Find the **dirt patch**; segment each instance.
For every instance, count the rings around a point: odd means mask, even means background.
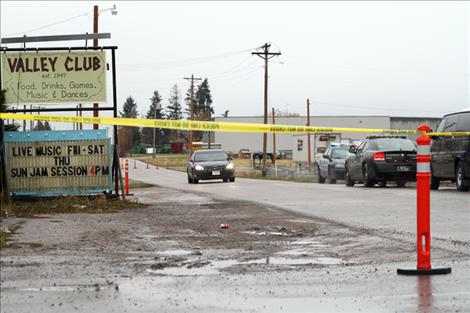
[[[26,200],[20,200],[9,203],[8,204],[2,203],[2,209],[0,213],[0,217],[8,217],[12,216],[19,217],[34,217],[38,215],[48,214],[69,213],[107,213],[116,212],[123,209],[138,208],[146,207],[145,205],[134,201],[130,201],[115,199],[108,199],[104,196],[74,196],[47,198],[34,198]]]

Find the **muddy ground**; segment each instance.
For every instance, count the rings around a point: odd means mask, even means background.
[[[166,281],[173,278],[219,275],[223,277],[238,277],[242,275],[286,275],[291,278],[316,269],[324,276],[350,267],[357,271],[359,265],[368,275],[383,269],[383,264],[415,260],[414,236],[395,236],[366,229],[355,228],[332,221],[314,218],[247,201],[229,201],[196,193],[190,193],[166,188],[154,187],[134,191],[136,200],[148,204],[147,208],[131,209],[109,214],[61,214],[25,219],[10,218],[3,221],[2,227],[21,225],[12,238],[12,245],[1,250],[1,269],[2,301],[1,312],[33,312],[38,309],[33,305],[19,305],[23,296],[63,288],[71,292],[99,292],[105,290],[119,292],[121,285],[135,279],[160,277]],[[46,297],[44,310],[61,307],[66,300],[69,306],[65,311],[86,310],[87,306],[82,304],[74,305],[74,298]],[[458,260],[469,256],[445,249],[433,249],[433,259],[444,258],[449,261]],[[172,311],[206,311],[195,305],[181,306],[182,299],[179,304],[167,302]],[[221,228],[221,224],[228,224],[228,228]],[[104,309],[107,304],[99,304]]]

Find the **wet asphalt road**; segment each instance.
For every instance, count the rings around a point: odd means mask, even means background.
[[[30,280],[22,279],[2,281],[0,312],[205,312],[438,312],[470,312],[470,193],[461,193],[449,188],[432,193],[432,244],[440,248],[440,256],[432,259],[433,267],[452,266],[452,274],[446,275],[417,277],[396,275],[396,268],[415,268],[416,260],[413,253],[408,262],[387,262],[372,259],[364,264],[332,264],[322,267],[300,267],[296,270],[236,273],[218,270],[216,261],[210,267],[195,271],[173,268],[169,275],[154,275],[150,272],[145,275],[130,277],[98,277],[99,289],[88,279],[66,278],[51,280],[42,279]],[[196,194],[225,199],[240,199],[266,204],[312,216],[339,222],[349,227],[365,228],[371,231],[371,235],[406,242],[414,246],[416,196],[414,188],[397,188],[393,187],[368,189],[361,187],[347,188],[342,185],[322,185],[259,180],[239,179],[234,183],[211,182],[189,185],[185,173],[162,169],[147,168],[141,163],[137,163],[137,169],[130,168],[130,177],[134,179],[183,191],[185,195]],[[158,190],[143,190],[148,198]],[[99,257],[95,260],[90,256],[89,264],[100,264]],[[203,203],[203,197],[193,197],[194,201]],[[12,259],[1,256],[5,262]],[[111,279],[113,283],[107,284],[106,279]]]
[[[198,184],[188,184],[185,173],[161,168],[157,170],[153,167],[147,169],[144,163],[137,162],[136,170],[130,165],[130,178],[145,182],[192,192],[201,192],[226,198],[246,200],[272,205],[297,212],[317,217],[325,218],[350,225],[394,233],[401,233],[416,234],[416,189],[412,187],[398,188],[393,186],[384,188],[378,187],[366,188],[359,184],[354,187],[347,187],[343,184],[336,184],[296,183],[281,181],[246,179],[237,179],[235,183],[223,183],[219,180],[202,181]],[[447,187],[431,192],[431,234],[437,245],[442,238],[447,246],[449,241],[464,243],[457,249],[465,249],[470,255],[470,192],[459,192],[454,188]]]

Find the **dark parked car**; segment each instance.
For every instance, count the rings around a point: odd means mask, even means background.
[[[369,137],[364,141],[360,145],[357,149],[353,146],[349,151],[355,154],[346,159],[345,168],[346,186],[354,186],[355,182],[363,182],[365,186],[371,187],[377,183],[379,183],[383,186],[387,185],[387,181],[395,181],[399,187],[404,186],[407,181],[416,181],[416,144],[412,141],[404,137],[386,136],[379,136],[375,137]]]
[[[235,179],[234,165],[230,156],[222,150],[198,150],[191,155],[190,160],[187,165],[187,171],[188,183],[197,183],[201,180],[221,179],[225,182],[229,181],[234,183]]]
[[[346,158],[352,155],[349,151],[350,145],[346,145],[330,146],[318,161],[318,182],[323,184],[327,178],[330,184],[335,184],[337,179],[343,179],[345,171],[345,162]]]
[[[431,189],[438,190],[441,180],[446,180],[455,181],[458,191],[466,191],[470,190],[470,136],[432,136],[431,151]],[[470,109],[450,114],[444,116],[439,125],[436,132],[470,132]]]

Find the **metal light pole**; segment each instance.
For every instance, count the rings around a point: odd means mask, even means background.
[[[102,12],[111,10],[112,15],[116,15],[117,13],[116,7],[114,4],[112,8],[111,8],[100,10],[98,10],[98,5],[95,5],[94,8],[93,13],[94,11],[93,18],[93,33],[98,33],[99,18],[99,14]],[[93,103],[93,117],[99,117],[99,108],[98,103]],[[94,39],[93,40],[93,48],[98,48],[98,39],[96,38]],[[99,124],[93,124],[93,129],[96,129],[95,130],[99,128]],[[82,129],[82,125],[80,122],[80,129]],[[80,116],[82,116],[81,111],[82,110],[80,110]],[[81,109],[81,105],[80,103],[80,109]]]

